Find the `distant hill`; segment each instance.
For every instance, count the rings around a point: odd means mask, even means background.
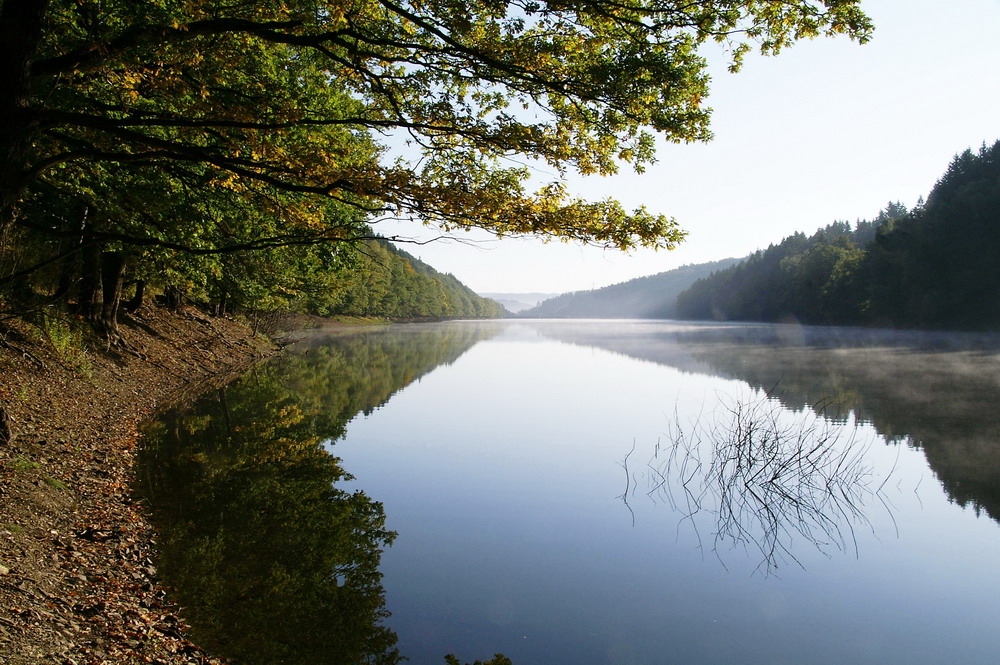
[[[546,293],[481,293],[482,297],[491,299],[499,303],[511,313],[517,313],[530,308],[534,307],[544,300],[555,297],[560,294]]]
[[[736,264],[740,259],[730,258],[714,262],[690,265],[598,289],[564,294],[546,300],[532,308],[519,312],[518,316],[533,318],[673,318],[676,313],[676,296],[692,285],[695,281]]]
[[[350,269],[335,274],[322,289],[317,288],[309,301],[297,305],[298,309],[325,316],[336,315],[376,316],[396,318],[495,318],[505,316],[509,313],[495,301],[479,296],[450,273],[442,273],[387,241],[382,239],[367,241]]]

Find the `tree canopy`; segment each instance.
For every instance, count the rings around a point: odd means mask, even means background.
[[[503,158],[521,155],[585,173],[613,173],[621,161],[640,167],[653,159],[652,129],[675,142],[708,139],[707,76],[699,45],[714,40],[728,45],[736,69],[752,43],[773,54],[801,38],[840,32],[864,42],[872,27],[855,0],[720,0],[688,2],[669,0],[538,2],[534,0],[297,0],[252,2],[208,0],[5,0],[0,15],[0,80],[12,94],[4,96],[0,115],[11,119],[0,131],[0,224],[18,221],[56,232],[52,219],[21,215],[26,199],[47,188],[128,217],[128,228],[101,231],[103,239],[211,251],[230,246],[201,240],[200,225],[217,221],[219,207],[252,229],[229,245],[344,238],[359,232],[356,223],[380,215],[413,216],[446,229],[478,226],[502,235],[526,233],[577,239],[614,247],[671,246],[683,236],[671,219],[641,209],[628,213],[615,201],[589,202],[570,198],[559,181],[528,192],[528,168],[504,165]],[[406,162],[391,160],[373,134],[408,136],[420,157]],[[170,228],[166,219],[182,212],[189,233]]]
[[[841,33],[865,42],[872,27],[855,0],[573,0],[253,0],[5,0],[0,7],[0,216],[0,293],[5,301],[29,302],[39,294],[70,303],[114,339],[123,290],[135,284],[129,307],[141,306],[146,283],[173,303],[185,296],[224,305],[230,296],[260,308],[349,274],[352,254],[378,237],[371,225],[391,217],[429,224],[444,233],[479,227],[500,236],[529,234],[627,250],[638,247],[673,248],[685,235],[672,218],[640,208],[630,211],[614,200],[590,201],[569,195],[564,174],[611,174],[623,163],[639,170],[654,159],[654,134],[679,142],[709,139],[708,78],[703,45],[722,42],[734,71],[753,45],[771,55],[801,38]],[[551,183],[535,181],[535,164],[554,172]]]

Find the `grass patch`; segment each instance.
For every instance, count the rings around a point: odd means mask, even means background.
[[[37,469],[39,468],[39,464],[21,455],[19,455],[10,461],[11,468],[16,471],[25,471]]]
[[[86,330],[79,324],[62,316],[43,314],[41,323],[43,331],[54,349],[64,362],[88,378],[93,375],[93,367],[89,357]]]
[[[8,462],[11,469],[15,471],[25,472],[40,469],[40,463],[33,461],[22,455],[17,456]],[[42,475],[42,481],[49,486],[61,491],[67,490],[68,486],[62,481],[56,478],[46,475]]]
[[[43,481],[49,486],[61,491],[64,491],[68,489],[68,486],[62,481],[57,479],[50,476],[43,476]]]

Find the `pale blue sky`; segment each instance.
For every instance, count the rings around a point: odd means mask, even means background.
[[[774,58],[750,57],[740,74],[727,74],[722,59],[712,67],[713,142],[707,144],[661,145],[656,163],[639,176],[626,169],[614,178],[571,178],[571,190],[592,200],[613,196],[630,208],[643,205],[655,212],[674,216],[691,235],[673,252],[642,251],[631,254],[532,239],[494,239],[486,234],[461,234],[461,239],[474,243],[441,241],[422,246],[403,247],[439,270],[452,273],[478,292],[561,292],[595,288],[689,264],[748,254],[799,230],[808,233],[835,220],[871,219],[890,199],[912,206],[921,194],[925,196],[956,153],[1000,139],[1000,0],[861,0],[877,27],[873,40],[863,47],[844,38],[805,41]],[[379,232],[426,239],[437,233],[412,224],[379,224]]]

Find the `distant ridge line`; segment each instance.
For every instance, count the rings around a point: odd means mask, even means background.
[[[698,280],[740,262],[742,258],[728,258],[717,261],[699,264],[691,264],[667,271],[596,289],[566,293],[545,300],[534,307],[515,313],[518,318],[673,318],[676,314],[676,300],[678,295]]]

